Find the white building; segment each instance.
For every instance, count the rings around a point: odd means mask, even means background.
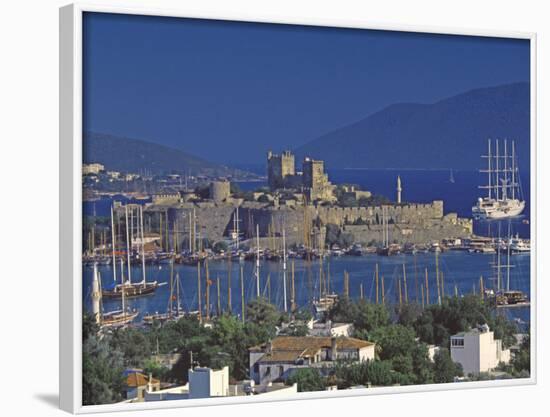
[[[209,368],[197,368],[189,370],[189,382],[184,385],[171,387],[163,389],[157,389],[154,387],[150,387],[145,390],[143,394],[143,400],[147,402],[157,401],[184,400],[195,398],[203,398],[233,396],[243,396],[262,395],[262,397],[267,397],[288,396],[297,393],[297,383],[288,386],[283,383],[269,383],[265,385],[255,385],[254,381],[246,380],[236,384],[230,385],[227,383],[228,379],[228,368],[226,367],[220,370],[213,370]]]
[[[82,167],[82,174],[85,175],[92,174],[96,174],[96,175],[103,171],[104,171],[104,165],[97,163],[93,163],[89,164],[83,164]]]
[[[453,361],[461,364],[465,375],[471,374],[478,374],[481,372],[487,372],[497,367],[500,362],[509,363],[510,359],[510,349],[502,349],[502,341],[498,339],[494,339],[494,332],[490,330],[488,326],[485,324],[474,329],[451,336],[450,343],[451,357]]]
[[[317,322],[313,323],[310,329],[309,335],[313,336],[318,336],[341,337],[350,337],[353,332],[353,324],[349,323],[334,323],[329,320],[325,323]]]
[[[428,354],[429,360],[433,362],[435,358],[435,355],[440,351],[440,347],[435,345],[428,345]]]
[[[375,359],[375,343],[348,337],[317,337],[309,336],[303,337],[279,336],[268,343],[250,348],[249,355],[250,376],[257,384],[266,385],[275,381],[285,381],[296,369],[316,367],[322,372],[330,370],[336,361],[344,359],[360,362]]]
[[[147,390],[144,394],[144,402],[162,401],[179,400],[184,400],[189,398],[189,382],[185,385],[172,387],[155,391],[151,391]]]
[[[198,367],[189,370],[189,398],[192,399],[201,398],[220,397],[229,396],[229,368],[226,366],[219,370],[214,370],[210,368]]]

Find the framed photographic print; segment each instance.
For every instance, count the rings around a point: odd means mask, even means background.
[[[60,10],[61,161],[60,394],[62,409],[77,413],[352,396],[535,383],[536,222],[535,211],[535,34],[372,25],[368,23],[220,16],[72,4]]]

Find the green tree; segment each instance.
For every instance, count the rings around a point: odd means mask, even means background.
[[[324,379],[320,373],[316,368],[304,368],[296,370],[292,373],[290,377],[286,380],[287,385],[292,385],[297,382],[299,392],[314,391],[321,391],[325,389],[325,384]]]
[[[388,386],[394,383],[394,376],[395,372],[392,369],[391,361],[381,361],[369,360],[358,363],[354,362],[341,361],[336,364],[334,371],[334,375],[339,389],[345,389],[355,385],[366,385],[371,384],[375,386]]]
[[[390,315],[388,310],[384,305],[378,304],[374,304],[364,301],[366,300],[361,300],[356,303],[357,307],[356,316],[353,322],[356,329],[362,329],[369,332],[381,327],[387,326],[390,322]]]
[[[416,384],[423,384],[432,383],[434,378],[434,373],[433,364],[429,357],[428,346],[424,343],[417,343],[411,350],[411,354],[413,369],[414,379]]]
[[[528,335],[521,341],[520,348],[514,355],[511,362],[513,369],[518,375],[523,373],[523,378],[525,375],[529,376],[531,368],[530,347],[530,336]]]
[[[112,343],[113,348],[122,352],[126,366],[140,366],[146,358],[150,356],[152,352],[152,348],[149,340],[144,332],[136,328],[127,328],[125,329],[118,329],[113,332]]]
[[[453,362],[449,353],[447,349],[442,348],[434,355],[434,383],[444,383],[453,382],[455,376],[462,376],[462,367],[458,364]]]
[[[251,301],[246,305],[245,316],[248,322],[250,322],[266,328],[270,333],[271,330],[276,331],[275,326],[281,323],[282,317],[275,306],[267,301],[265,298],[259,298]]]
[[[369,335],[369,340],[377,343],[380,349],[379,357],[383,360],[391,360],[399,356],[409,356],[411,351],[416,346],[415,334],[413,330],[404,326],[397,324],[378,328],[372,331]]]
[[[158,379],[164,382],[168,377],[170,373],[170,369],[166,367],[161,365],[152,359],[146,359],[143,364],[142,367],[145,374],[152,374],[153,377]]]
[[[398,323],[403,325],[407,327],[413,327],[416,321],[421,315],[423,311],[421,306],[415,303],[408,303],[397,307],[396,310],[398,318]]]
[[[503,345],[507,347],[514,343],[514,334],[516,331],[516,326],[505,318],[501,316],[495,316],[488,305],[480,297],[473,295],[468,295],[460,298],[450,297],[444,298],[441,305],[436,304],[428,306],[417,318],[413,323],[413,327],[422,341],[432,344],[449,347],[449,339],[451,335],[474,328],[478,325],[487,323],[494,332],[496,338],[503,340]]]
[[[338,238],[340,233],[340,228],[338,225],[329,223],[325,225],[326,230],[325,241],[327,245],[331,246],[336,243],[338,242]]]
[[[123,358],[121,352],[112,349],[106,336],[100,340],[95,336],[88,336],[83,344],[82,353],[82,400],[84,405],[106,404],[121,401],[124,383],[123,368]]]
[[[288,327],[281,331],[279,334],[283,334],[289,336],[307,336],[309,333],[309,328],[304,324],[300,324],[290,323]]]
[[[380,327],[387,326],[390,322],[390,315],[388,310],[384,305],[378,304],[378,305],[370,303],[365,300],[354,301],[348,298],[344,297],[339,299],[336,303],[330,310],[327,317],[334,322],[353,323],[355,331],[354,336],[363,339],[367,340],[369,332]]]
[[[214,362],[219,368],[225,365],[229,366],[230,374],[237,379],[244,379],[248,373],[248,349],[246,336],[244,326],[240,320],[233,316],[225,315],[216,320],[214,324],[212,340],[220,348],[214,358]]]
[[[313,315],[311,311],[307,308],[301,308],[294,312],[294,318],[297,320],[301,320],[305,322],[306,322],[310,321],[313,317]]]

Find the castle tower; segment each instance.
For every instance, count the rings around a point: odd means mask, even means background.
[[[397,203],[400,204],[401,204],[402,200],[401,201],[401,196],[402,188],[400,176],[398,174],[397,181]]]
[[[289,151],[285,151],[281,154],[273,154],[270,150],[267,155],[268,184],[271,190],[275,190],[280,188],[284,188],[286,184],[286,179],[295,175],[295,156]]]
[[[222,202],[226,200],[226,199],[230,197],[230,181],[213,181],[210,183],[209,194],[210,198],[216,202]]]

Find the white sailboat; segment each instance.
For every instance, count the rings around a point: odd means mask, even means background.
[[[491,140],[489,138],[488,143],[488,154],[481,157],[488,159],[488,168],[480,171],[488,174],[488,184],[478,187],[482,189],[487,189],[487,197],[479,198],[475,206],[472,207],[472,214],[475,220],[488,220],[501,219],[518,216],[522,213],[525,207],[525,202],[522,197],[521,186],[519,179],[519,171],[517,165],[514,140],[512,146],[511,155],[508,155],[507,145],[507,141],[504,139],[504,155],[499,155],[499,141],[495,140],[495,155],[492,154]]]

